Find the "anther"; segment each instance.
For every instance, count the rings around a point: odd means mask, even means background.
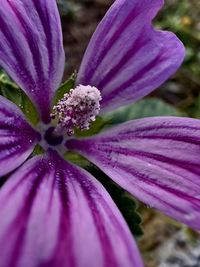
[[[96,87],[80,85],[75,88],[76,89],[71,89],[69,93],[65,94],[63,98],[58,102],[56,106],[53,107],[53,111],[51,117],[58,120],[58,124],[55,131],[66,131],[68,135],[72,135],[74,133],[74,129],[77,128],[83,130],[89,129],[91,122],[95,121],[96,117],[100,111],[100,107],[101,95],[99,90]]]

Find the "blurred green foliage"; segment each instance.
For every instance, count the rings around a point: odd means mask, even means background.
[[[186,57],[184,63],[177,73],[170,82],[168,82],[162,87],[165,92],[158,95],[160,96],[175,106],[180,108],[183,112],[187,113],[191,117],[200,118],[200,1],[194,0],[165,0],[165,6],[159,14],[155,23],[159,28],[171,31],[175,33],[182,41],[186,48]]]
[[[54,104],[56,104],[62,97],[63,99],[64,94],[69,93],[70,89],[74,88],[75,84],[76,77],[76,73],[73,73],[69,79],[62,83],[56,92],[56,94],[54,98]]]
[[[171,105],[166,103],[162,100],[157,98],[146,98],[142,100],[135,103],[118,109],[112,112],[111,112],[104,117],[104,119],[107,123],[112,125],[121,123],[125,121],[141,118],[157,116],[185,116],[185,114],[176,108]]]
[[[69,17],[67,18],[72,19],[74,15],[73,5],[70,1],[66,0],[57,0],[57,2],[59,10],[61,17]]]
[[[0,69],[0,94],[2,95],[13,102],[14,103],[20,108],[25,115],[28,120],[35,125],[36,125],[39,120],[39,116],[37,111],[35,107],[26,94],[12,81],[4,71]]]

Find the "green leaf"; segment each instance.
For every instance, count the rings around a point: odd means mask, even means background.
[[[172,106],[166,103],[159,99],[153,98],[147,98],[143,100],[142,100],[130,105],[116,110],[103,117],[104,120],[109,122],[109,124],[116,124],[135,119],[140,118],[158,116],[183,116],[185,115]]]
[[[40,145],[36,145],[32,153],[31,152],[30,158],[34,157],[35,156],[40,155],[45,153],[45,151]]]
[[[61,99],[62,99],[65,93],[69,93],[70,89],[73,89],[75,87],[76,73],[75,73],[73,74],[72,74],[70,78],[68,80],[61,84],[61,85],[58,89],[56,93],[56,95],[54,99],[54,105]]]
[[[86,137],[94,135],[100,132],[106,124],[106,120],[105,122],[101,117],[97,117],[95,121],[92,123],[91,124],[90,129],[88,130],[84,130],[82,131],[78,129],[75,129],[75,136],[80,138],[81,137]]]
[[[22,92],[21,104],[20,107],[28,120],[34,125],[36,125],[38,123],[39,119],[39,115],[36,108],[35,107],[28,97]]]
[[[77,165],[83,168],[87,168],[92,164],[89,161],[82,156],[73,152],[69,151],[68,151],[64,154],[64,158],[69,161],[76,165]]]
[[[1,94],[5,97],[7,98],[19,106],[21,102],[21,92],[19,88],[15,83],[11,81],[7,75],[1,70],[0,71],[0,86]]]
[[[26,94],[9,78],[6,73],[4,73],[1,69],[0,74],[0,90],[2,95],[17,105],[22,111],[30,122],[35,125],[38,122],[39,118],[37,111],[35,107],[30,100]]]

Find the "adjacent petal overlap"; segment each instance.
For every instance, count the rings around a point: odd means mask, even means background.
[[[83,155],[96,165],[116,182],[139,199],[147,204],[160,210],[170,216],[196,229],[200,230],[200,167],[199,161],[200,149],[200,125],[199,120],[183,118],[167,117],[159,117],[155,118],[149,118],[127,122],[102,133],[94,137],[80,140],[68,140],[67,147]]]
[[[116,0],[102,21],[99,25],[90,42],[82,62],[78,75],[77,84],[89,85],[97,87],[101,92],[102,96],[101,109],[102,113],[110,111],[116,108],[133,102],[148,94],[159,86],[176,71],[182,62],[184,57],[184,49],[183,45],[174,34],[169,32],[156,30],[152,28],[152,20],[158,11],[162,6],[164,0],[147,0],[143,1],[133,0]]]
[[[56,1],[54,0],[26,0],[28,1],[19,0],[15,1],[11,0],[4,1],[0,1],[0,64],[15,81],[26,93],[31,99],[40,111],[43,121],[48,122],[49,120],[50,106],[53,95],[59,84],[63,75],[64,61],[64,55],[59,14],[57,10]]]
[[[18,107],[14,104],[5,98],[0,95],[0,177],[8,173],[18,167],[22,163],[26,160],[33,150],[36,143],[40,138],[39,134],[29,125],[24,116]]]
[[[59,266],[72,267],[139,267],[143,266],[135,243],[124,221],[115,205],[103,187],[87,172],[66,162],[51,150],[48,155],[34,158],[25,163],[17,172],[13,174],[0,191],[0,215],[1,219],[0,236],[0,252],[1,266],[6,267],[21,267],[23,266],[34,267],[46,266],[51,267]]]

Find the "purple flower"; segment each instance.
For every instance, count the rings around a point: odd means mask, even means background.
[[[86,171],[64,160],[63,154],[68,148],[83,155],[101,169],[116,182],[143,202],[200,231],[200,166],[199,162],[200,148],[200,125],[198,120],[172,117],[160,117],[131,121],[86,139],[73,139],[66,134],[71,135],[75,126],[85,130],[98,113],[102,114],[141,98],[163,83],[180,65],[184,56],[184,48],[180,41],[172,33],[154,30],[151,21],[163,4],[163,0],[116,0],[98,27],[92,38],[82,62],[77,81],[77,87],[68,94],[64,96],[52,110],[52,99],[61,80],[64,66],[64,55],[60,22],[55,0],[3,0],[0,6],[0,64],[30,98],[40,112],[41,122],[35,127],[31,126],[17,106],[0,95],[0,176],[13,172],[0,191],[0,267],[7,267],[104,267],[141,267],[142,263],[137,247],[126,224],[111,198],[99,182]],[[38,142],[45,150],[44,155],[36,156],[25,162]],[[51,122],[51,117],[59,120],[55,129]]]

